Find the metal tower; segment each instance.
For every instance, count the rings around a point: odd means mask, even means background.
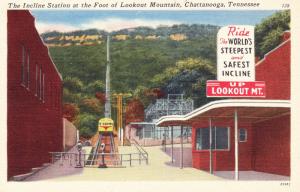
[[[107,118],[111,118],[111,106],[110,89],[110,50],[109,46],[110,42],[110,38],[108,34],[107,39],[107,58],[106,75],[106,85],[105,102],[105,117]]]
[[[150,104],[145,110],[145,120],[148,122],[152,122],[153,120],[158,119],[163,116],[170,115],[182,115],[186,114],[190,112],[194,109],[194,103],[192,99],[185,99],[183,98],[183,94],[168,94],[168,98],[166,99],[157,99],[155,103],[154,104]]]

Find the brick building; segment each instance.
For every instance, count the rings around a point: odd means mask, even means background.
[[[256,64],[256,81],[265,81],[266,87],[266,98],[262,99],[232,99],[220,100],[209,103],[183,116],[166,116],[159,119],[157,123],[158,126],[188,125],[192,126],[192,149],[193,167],[198,169],[210,171],[212,173],[216,171],[235,171],[235,178],[238,179],[239,171],[246,171],[250,170],[288,176],[290,176],[290,52],[290,33],[285,31],[282,43],[265,55],[263,59]]]
[[[8,171],[8,179],[12,176],[25,173],[30,172],[31,168],[40,166],[44,163],[49,162],[49,151],[63,151],[63,131],[62,108],[62,79],[60,74],[57,70],[49,55],[47,47],[43,43],[35,27],[35,23],[34,18],[29,11],[17,10],[10,10],[7,12],[8,18],[7,26],[8,36],[8,49],[7,82],[8,96],[7,94],[8,106],[7,133],[8,138],[7,145]]]

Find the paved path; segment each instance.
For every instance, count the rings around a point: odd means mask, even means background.
[[[186,167],[192,167],[192,149],[191,144],[184,144],[183,147],[183,166]],[[175,167],[180,167],[180,152],[181,154],[180,144],[175,144],[173,147],[173,163],[170,161],[166,163],[167,165]],[[167,149],[164,148],[160,149],[164,152],[171,158],[171,145],[167,145]]]
[[[148,166],[144,161],[140,166],[138,161],[132,163],[132,167],[129,166],[129,164],[125,164],[126,168],[86,168],[81,169],[69,168],[62,168],[61,167],[62,171],[58,171],[59,167],[53,165],[53,167],[48,169],[48,173],[46,172],[47,170],[42,170],[34,179],[32,176],[31,180],[45,179],[53,181],[179,181],[188,180],[192,181],[211,180],[217,180],[222,179],[203,171],[188,167],[181,169],[175,165],[170,165],[171,157],[163,151],[161,146],[155,146],[153,147],[145,147],[145,149],[149,155],[149,162]],[[122,146],[118,148],[120,153],[132,153],[136,152],[136,148],[133,146],[130,147]],[[53,172],[55,170],[61,173],[64,169],[66,171],[66,175],[57,174],[53,176]],[[177,148],[178,146],[174,146]],[[48,179],[46,176],[48,175]]]
[[[277,180],[286,181],[290,180],[290,177],[286,176],[272,174],[268,173],[253,171],[239,171],[239,180],[247,180],[245,181],[254,180],[262,180],[266,181],[270,180],[275,181]],[[225,179],[229,179],[233,180],[234,178],[234,171],[216,171],[214,174]]]
[[[51,179],[68,175],[81,174],[83,170],[83,169],[78,168],[74,168],[75,164],[75,162],[71,162],[71,166],[70,167],[70,162],[67,160],[65,160],[63,164],[58,160],[53,164],[39,171],[33,175],[25,179],[25,181],[31,181],[44,180]],[[92,147],[84,147],[83,149],[83,153],[90,153]],[[73,147],[69,152],[77,152],[76,147]]]

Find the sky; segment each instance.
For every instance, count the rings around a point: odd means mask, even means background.
[[[40,34],[41,33],[51,31],[69,32],[69,31],[89,29],[94,28],[104,30],[109,32],[116,31],[121,29],[138,27],[139,26],[145,26],[155,28],[161,25],[171,26],[175,24],[209,24],[223,26],[233,24],[254,25],[261,22],[265,18],[277,12],[273,10],[261,11],[189,11],[63,11],[65,10],[57,11],[50,11],[36,10],[31,12],[36,19],[36,26]]]

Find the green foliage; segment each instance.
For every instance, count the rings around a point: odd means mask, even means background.
[[[137,98],[141,98],[144,94],[147,89],[147,87],[139,85],[137,87],[133,92],[133,97]]]
[[[78,77],[70,77],[68,76],[64,79],[63,98],[65,104],[64,107],[64,116],[71,121],[76,123],[78,128],[83,136],[87,136],[88,137],[94,134],[95,125],[93,122],[97,121],[103,112],[103,105],[95,96],[96,91],[103,91],[104,87],[102,81],[97,80],[90,83],[86,86],[84,84]],[[86,114],[84,115],[78,116],[79,110],[81,114]],[[93,121],[88,123],[88,120]]]
[[[277,28],[277,29],[270,31],[270,33],[263,38],[263,42],[261,43],[260,44],[260,49],[263,55],[265,54],[274,48],[278,45],[279,45],[281,41],[281,37],[283,33],[283,30],[281,28]]]
[[[111,85],[112,93],[132,93],[134,98],[142,102],[146,106],[156,98],[151,93],[152,88],[158,88],[166,86],[175,76],[179,79],[184,78],[180,72],[185,71],[192,73],[196,70],[205,70],[209,71],[214,70],[213,64],[216,60],[215,52],[216,48],[215,42],[217,30],[220,27],[205,25],[178,25],[171,27],[160,27],[156,29],[141,27],[134,30],[126,30],[113,33],[112,35],[122,34],[129,35],[129,39],[124,41],[111,40]],[[50,48],[50,53],[55,64],[64,78],[64,102],[71,103],[79,107],[80,113],[75,119],[75,123],[79,129],[82,135],[89,136],[96,132],[97,124],[98,119],[103,116],[103,105],[98,97],[102,98],[105,87],[106,57],[106,44],[104,43],[88,46],[80,46],[74,45],[63,47],[59,46]],[[53,33],[49,35],[45,34],[45,38],[65,35],[93,35],[97,31],[90,30],[88,34],[83,31],[70,34],[61,34]],[[188,38],[181,41],[170,40],[169,35],[178,33],[183,34]],[[160,37],[155,40],[150,40],[144,38],[148,35],[155,35]],[[192,86],[181,86],[179,90],[188,90],[192,92]],[[142,35],[144,39],[140,40],[135,38],[136,35]],[[99,32],[104,40],[107,34]],[[58,38],[54,38],[56,43],[60,44]],[[172,81],[176,84],[176,79]],[[116,109],[112,108],[113,113]],[[165,71],[169,73],[164,75]]]
[[[68,89],[67,88],[63,88],[63,102],[66,103],[79,103],[79,102],[82,98],[82,93],[80,92],[72,92]]]
[[[83,84],[81,80],[77,77],[71,77],[67,76],[63,81],[64,87],[73,92],[81,92],[83,89]]]
[[[94,98],[86,98],[81,100],[79,106],[81,111],[85,113],[101,116],[101,114],[103,111],[103,107],[98,99]]]
[[[90,137],[94,135],[97,131],[98,121],[99,118],[97,116],[85,113],[81,113],[75,122],[75,126],[79,128],[80,135],[82,135],[84,137]]]
[[[134,99],[139,100],[145,105],[143,106],[147,106],[152,100],[148,97],[145,94],[145,92],[149,89],[145,86],[138,85],[134,91],[133,89],[133,94],[132,94]]]
[[[256,55],[262,57],[268,52],[275,47],[280,44],[281,40],[282,33],[287,30],[290,30],[290,13],[289,9],[284,11],[280,11],[267,18],[261,23],[256,26],[255,31],[255,37]]]
[[[183,71],[190,72],[194,70],[203,71],[207,71],[208,73],[215,74],[216,72],[216,70],[214,66],[211,61],[207,59],[197,58],[188,58],[184,60],[180,60],[173,66],[166,68],[165,71],[159,74],[155,75],[153,79],[152,78],[153,83],[160,85],[164,83],[166,83]]]
[[[183,93],[187,97],[194,99],[195,108],[212,100],[206,97],[206,80],[211,79],[216,79],[216,71],[215,67],[216,59],[216,35],[219,27],[210,25],[183,25],[175,25],[171,27],[161,26],[155,29],[146,27],[139,27],[131,30],[126,29],[114,32],[110,35],[128,35],[128,40],[111,40],[111,87],[112,93],[132,93],[134,99],[142,103],[145,107],[152,102],[155,98],[152,93],[155,88],[165,94],[172,93]],[[75,123],[79,129],[81,134],[85,136],[91,136],[96,132],[98,119],[103,116],[103,104],[105,87],[106,57],[106,42],[99,43],[89,46],[79,46],[70,41],[74,45],[63,47],[50,47],[50,53],[52,58],[58,69],[64,78],[64,102],[79,107],[80,114],[75,119]],[[255,28],[255,38],[256,54],[262,56],[280,43],[280,39],[282,32],[289,29],[290,17],[290,11],[280,11],[265,20]],[[46,43],[56,43],[61,44],[60,37],[65,36],[100,35],[104,41],[108,32],[96,30],[88,30],[69,33],[63,33],[53,32],[41,35]],[[174,34],[181,34],[188,37],[181,41],[175,41],[169,37]],[[148,35],[153,35],[158,38],[154,40],[146,39]],[[143,39],[135,39],[136,35],[140,35]],[[113,113],[116,108],[112,108]],[[115,118],[115,113],[111,115]],[[62,41],[69,41],[65,39]],[[72,112],[75,110],[68,110]]]
[[[110,35],[115,35],[122,34],[129,35],[129,39],[124,41],[111,40],[111,86],[112,92],[121,93],[132,93],[134,98],[138,99],[146,106],[156,98],[152,96],[144,94],[155,87],[161,87],[167,85],[171,78],[179,74],[186,67],[189,71],[198,68],[200,71],[203,66],[206,70],[211,70],[207,65],[214,63],[216,60],[215,51],[216,47],[215,42],[216,34],[219,27],[207,25],[178,25],[171,27],[161,27],[153,29],[145,27],[140,27],[134,30],[121,30]],[[81,114],[74,119],[82,133],[88,135],[92,133],[94,128],[91,124],[86,124],[86,115],[90,115],[94,117],[96,122],[103,114],[103,105],[97,96],[103,96],[105,89],[106,53],[106,44],[105,43],[89,46],[77,46],[73,45],[64,47],[59,46],[50,48],[50,53],[58,69],[64,78],[64,102],[71,103],[79,107]],[[91,35],[96,35],[98,31],[92,30],[69,33],[60,33],[55,32],[43,35],[44,40],[48,43],[55,43],[62,44],[67,42],[59,42],[60,36]],[[181,41],[175,41],[170,39],[170,34],[184,34],[188,39]],[[144,38],[150,35],[160,36],[158,40],[148,40]],[[102,39],[106,38],[107,33],[99,32],[98,35],[102,35]],[[144,40],[135,39],[136,35],[142,35]],[[164,70],[170,70],[169,76],[164,76]],[[50,42],[51,37],[56,42]],[[201,57],[201,62],[196,59]],[[159,80],[160,75],[163,79]],[[180,89],[185,89],[181,86]]]
[[[97,81],[94,81],[88,84],[85,88],[85,92],[90,95],[93,95],[98,92],[104,92],[105,90],[105,83],[104,85],[103,81],[99,80],[95,80]]]

